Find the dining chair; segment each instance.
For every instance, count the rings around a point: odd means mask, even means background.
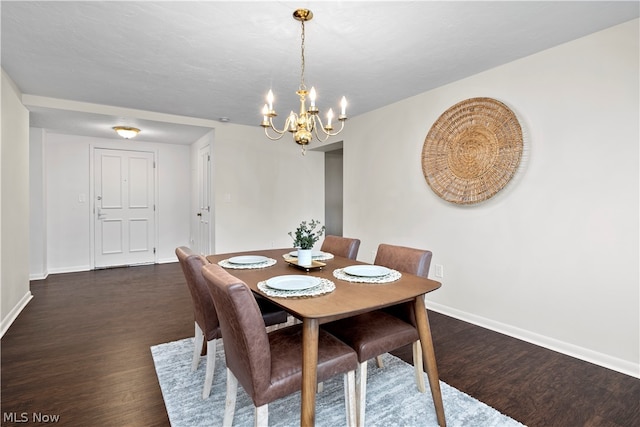
[[[261,325],[260,314],[251,290],[246,284],[217,265],[211,263],[203,268],[203,274],[208,283],[219,317],[224,344],[225,358],[227,365],[227,391],[223,426],[232,426],[237,393],[238,382],[251,398],[255,407],[254,426],[268,426],[268,404],[300,390],[302,385],[302,325],[298,324],[268,332]],[[356,422],[355,404],[355,370],[358,364],[355,352],[349,347],[327,332],[320,330],[318,341],[317,377],[320,382],[339,374],[344,374],[345,401],[347,425],[354,426]]]
[[[360,239],[341,237],[342,236],[326,235],[321,247],[321,251],[331,253],[335,255],[355,260],[357,256],[360,244]]]
[[[382,367],[380,355],[409,344],[413,344],[413,358],[416,383],[419,391],[424,392],[425,388],[421,345],[415,321],[415,314],[413,301],[401,304],[333,322],[320,326],[353,348],[357,352],[359,364],[356,381],[357,393],[357,417],[359,426],[364,426],[366,399],[367,360],[374,358],[378,359],[378,366]],[[407,273],[424,277],[428,276],[432,255],[431,251],[416,249],[407,247],[384,244],[380,244],[373,264],[383,266]],[[390,284],[382,286],[394,286]]]
[[[206,351],[206,369],[204,386],[202,396],[204,400],[209,397],[212,384],[215,366],[216,344],[218,339],[222,338],[216,309],[207,285],[201,272],[202,267],[210,262],[186,246],[177,247],[175,251],[186,280],[187,285],[191,295],[193,306],[195,328],[193,357],[191,368],[192,373],[197,369],[202,353]],[[265,327],[285,323],[288,316],[286,312],[263,298],[260,302],[260,308]],[[203,346],[206,339],[206,350]]]

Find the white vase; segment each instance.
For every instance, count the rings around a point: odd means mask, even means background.
[[[297,259],[298,265],[303,266],[311,266],[312,264],[312,249],[298,249],[298,255]]]

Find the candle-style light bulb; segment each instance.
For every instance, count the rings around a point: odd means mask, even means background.
[[[343,96],[341,100],[341,115],[346,115],[346,110],[347,102],[345,97]]]
[[[331,108],[330,108],[327,113],[327,126],[325,127],[331,127],[331,122],[334,116],[334,114]]]
[[[267,116],[269,111],[268,108],[267,104],[265,104],[262,110],[263,118],[263,119],[265,122],[269,119],[268,118]]]
[[[288,119],[289,123],[289,130],[293,132],[294,131],[296,130],[296,116],[294,112],[292,111],[291,111]]]
[[[310,103],[311,101],[311,107],[315,107],[316,95],[316,91],[314,87],[312,87],[309,93]]]
[[[267,95],[267,99],[269,110],[269,111],[273,110],[273,106],[274,96],[272,90],[269,90],[268,94]]]

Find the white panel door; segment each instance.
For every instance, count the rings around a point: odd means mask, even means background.
[[[198,250],[203,255],[208,255],[212,253],[210,244],[211,238],[211,211],[210,194],[211,166],[209,150],[209,146],[201,148],[199,152],[199,210],[197,214],[199,219],[198,232]]]
[[[151,263],[155,262],[155,248],[154,153],[148,152],[102,149],[94,149],[94,189],[95,203],[94,216],[95,246],[94,250],[95,268]]]

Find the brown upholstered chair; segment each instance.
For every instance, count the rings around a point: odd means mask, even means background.
[[[205,258],[197,254],[187,247],[178,247],[175,252],[177,256],[184,274],[192,298],[195,324],[194,349],[192,364],[191,368],[192,372],[197,369],[203,349],[205,338],[206,340],[206,371],[203,392],[203,398],[207,398],[210,393],[215,366],[216,340],[222,338],[217,313],[206,283],[201,272],[202,266],[209,263]],[[260,302],[263,319],[266,326],[276,325],[287,321],[287,313],[264,299]]]
[[[327,235],[324,240],[321,246],[321,251],[332,253],[333,255],[345,257],[351,259],[356,259],[361,241],[358,239],[329,235]]]
[[[227,366],[227,394],[223,425],[228,426],[232,425],[234,415],[238,381],[251,398],[255,406],[255,426],[268,426],[268,404],[288,395],[300,390],[302,382],[302,327],[298,324],[267,333],[261,324],[260,313],[250,288],[243,282],[215,264],[208,264],[203,269],[203,274],[208,283],[220,320]],[[355,369],[357,365],[357,356],[352,349],[325,331],[319,330],[317,375],[319,382],[341,373],[344,373],[345,399],[348,425],[355,425]]]
[[[422,352],[415,320],[413,301],[329,323],[321,326],[353,348],[358,355],[359,367],[358,371],[357,390],[358,401],[357,405],[358,419],[358,425],[363,427],[365,414],[366,396],[367,359],[378,358],[378,366],[382,367],[380,355],[409,344],[413,344],[413,356],[417,386],[420,392],[425,392]],[[425,277],[428,275],[432,255],[430,251],[384,244],[380,243],[374,263],[403,272]]]

